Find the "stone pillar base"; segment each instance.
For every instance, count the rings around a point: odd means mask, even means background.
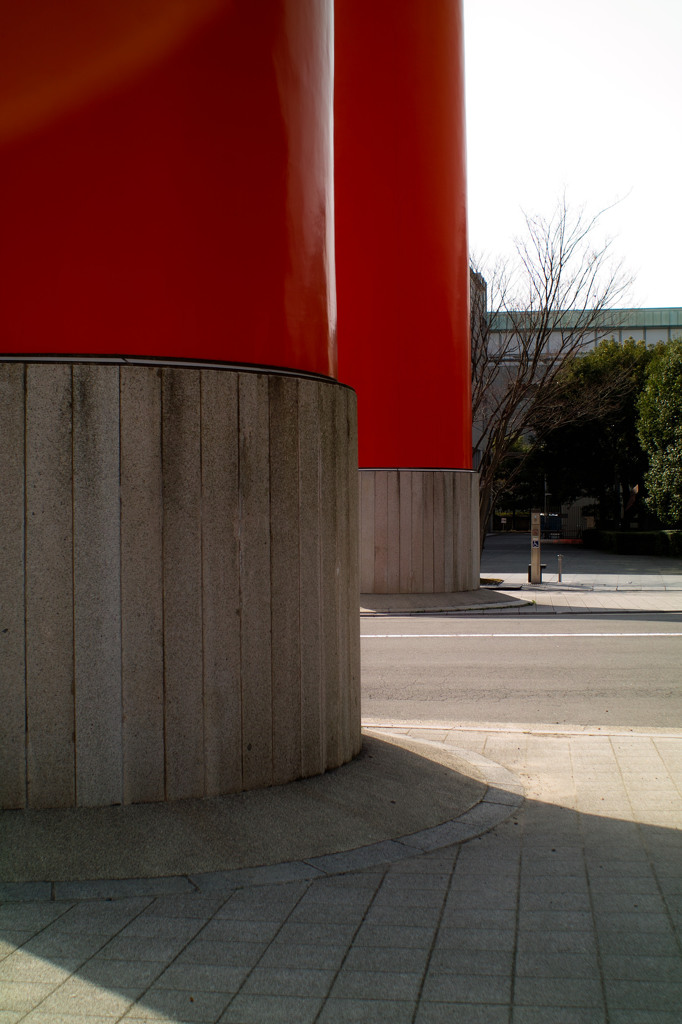
[[[479,589],[480,581],[480,560],[477,473],[459,470],[399,470],[361,469],[360,475],[360,588],[362,593],[452,593]]]
[[[0,654],[2,698],[0,721],[0,804],[3,808],[97,806],[209,796],[273,785],[322,772],[350,760],[360,749],[356,414],[354,392],[329,380],[221,368],[0,360]]]

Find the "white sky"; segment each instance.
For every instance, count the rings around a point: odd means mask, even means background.
[[[622,202],[604,218],[605,229],[635,280],[628,305],[644,307],[682,306],[682,0],[464,0],[470,250],[490,257],[509,250],[511,238],[522,230],[522,211],[549,215],[564,188],[571,206],[585,205],[593,213],[622,197]]]

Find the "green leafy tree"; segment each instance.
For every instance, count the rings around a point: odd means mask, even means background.
[[[649,458],[649,470],[646,476],[648,491],[647,503],[666,527],[682,527],[682,339],[676,339],[661,347],[652,361],[647,376],[647,381],[639,401],[639,438]]]
[[[631,339],[621,343],[608,339],[601,342],[590,352],[572,361],[565,371],[565,401],[571,406],[586,394],[602,395],[601,401],[593,404],[592,412],[576,422],[567,422],[547,435],[536,456],[534,469],[538,476],[544,475],[555,504],[587,496],[594,497],[602,525],[616,525],[631,518],[640,509],[648,458],[638,436],[638,401],[646,381],[647,370],[657,351]]]

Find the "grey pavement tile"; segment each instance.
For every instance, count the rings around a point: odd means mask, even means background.
[[[549,933],[538,931],[522,932],[518,936],[517,947],[519,952],[524,953],[544,952],[549,953],[585,953],[596,956],[597,946],[596,937],[593,932],[565,931],[560,931]]]
[[[348,952],[343,964],[344,969],[362,971],[385,972],[393,972],[423,973],[429,958],[429,951],[427,947],[417,948],[404,947],[400,948],[382,947],[374,948],[362,946],[353,946]]]
[[[560,877],[569,877],[574,876],[585,877],[585,866],[583,862],[583,851],[581,847],[576,847],[566,852],[550,849],[538,849],[534,850],[526,848],[524,852],[521,874],[521,880],[522,886],[526,879],[537,876]]]
[[[519,1005],[577,1007],[590,1007],[601,1008],[603,1004],[602,989],[599,981],[587,978],[574,979],[558,978],[538,978],[516,977],[514,991],[514,1003]]]
[[[222,965],[208,964],[186,964],[173,963],[155,979],[155,989],[192,990],[226,992],[237,992],[242,983],[247,976],[250,968],[246,967],[230,967]]]
[[[262,904],[270,906],[277,904],[295,903],[299,899],[311,888],[311,883],[307,881],[296,881],[292,882],[280,882],[269,884],[261,884],[233,890],[224,900],[224,906],[234,903]],[[322,883],[329,881],[325,878],[321,878]]]
[[[219,1019],[218,1024],[314,1024],[322,1002],[322,998],[312,998],[288,996],[256,995],[248,995],[238,994]]]
[[[515,888],[502,892],[496,889],[486,891],[479,889],[474,889],[470,891],[454,890],[448,896],[446,906],[447,910],[481,910],[510,911],[515,912],[517,903],[517,896]]]
[[[643,933],[631,932],[620,933],[617,929],[612,929],[599,934],[599,948],[603,954],[629,955],[640,956],[679,956],[679,948],[672,931],[658,933],[654,932]]]
[[[154,988],[147,990],[138,1007],[146,1013],[154,1012],[163,1014],[184,1022],[201,1022],[201,1024],[213,1024],[218,1018],[228,1004],[233,995],[229,992],[205,991],[198,989],[191,991]]]
[[[5,1010],[0,1010],[0,1024],[17,1024],[22,1018],[25,1019],[24,1014],[17,1012]]]
[[[310,901],[301,904],[293,910],[288,918],[288,923],[321,924],[325,923],[332,924],[353,924],[357,926],[362,920],[366,910],[366,903],[346,905],[339,902]]]
[[[651,872],[645,874],[631,875],[609,873],[608,874],[600,872],[599,874],[590,873],[590,889],[593,895],[611,894],[622,895],[637,895],[641,894],[654,895],[659,891],[656,880]]]
[[[634,911],[630,912],[601,912],[596,919],[600,936],[615,932],[622,934],[645,934],[649,933],[660,934],[670,934],[670,927],[667,915],[663,912],[655,913]]]
[[[520,891],[522,899],[528,894],[554,894],[558,893],[565,894],[569,893],[584,894],[588,893],[588,884],[584,871],[576,874],[565,874],[559,873],[545,874],[525,872],[521,876]]]
[[[403,887],[389,886],[384,885],[377,893],[371,906],[432,907],[440,908],[443,904],[445,889],[414,889],[408,884]]]
[[[313,885],[303,897],[295,904],[291,904],[290,909],[298,910],[307,907],[326,908],[332,911],[335,907],[361,910],[367,907],[374,897],[376,888],[369,889],[365,888],[355,889],[348,886],[331,888]]]
[[[484,949],[504,951],[513,949],[515,942],[515,932],[512,928],[492,927],[466,927],[440,927],[436,941],[436,948],[473,949]]]
[[[590,901],[587,893],[579,892],[563,892],[559,890],[553,893],[547,892],[538,893],[526,891],[521,893],[519,903],[521,912],[530,911],[579,911],[590,912]]]
[[[266,949],[267,944],[263,942],[248,942],[234,941],[230,942],[212,941],[203,941],[197,938],[179,954],[175,963],[182,964],[211,964],[237,967],[254,965]]]
[[[30,981],[4,981],[0,987],[0,1010],[26,1013],[34,1008],[53,992],[58,982],[42,983]]]
[[[0,985],[7,981],[32,981],[46,983],[60,983],[68,977],[81,962],[80,960],[58,959],[60,960],[44,959],[17,951],[9,957],[0,962]]]
[[[350,942],[356,930],[356,923],[296,923],[286,922],[282,927],[277,936],[277,942],[283,942],[297,944],[340,944]]]
[[[594,893],[592,899],[595,914],[599,916],[604,913],[631,913],[664,914],[664,903],[659,894],[632,894]]]
[[[389,871],[389,876],[414,872],[418,874],[433,872],[449,872],[453,863],[459,855],[460,849],[454,850],[439,850],[426,853],[417,860],[407,860],[391,865]]]
[[[419,994],[422,978],[422,973],[398,972],[381,972],[350,970],[345,965],[336,978],[330,993],[331,998],[385,999],[416,1000]]]
[[[604,1010],[597,1008],[569,1007],[554,1007],[550,1006],[534,1007],[520,1007],[516,1006],[513,1010],[512,1019],[512,1024],[607,1024],[607,1018]]]
[[[0,930],[0,963],[9,956],[14,954],[17,950],[25,946],[36,934],[35,930],[28,931],[24,931],[17,929],[4,928]]]
[[[515,972],[518,977],[553,978],[567,978],[571,979],[590,978],[599,978],[599,968],[596,956],[585,953],[570,953],[526,952],[518,951],[515,966]]]
[[[265,904],[245,902],[235,902],[231,900],[215,914],[212,919],[216,921],[272,922],[273,920],[284,921],[295,905],[295,901],[279,904]]]
[[[608,979],[604,982],[608,1008],[676,1011],[682,1015],[682,983],[657,980],[653,981],[616,981]]]
[[[517,864],[503,870],[488,866],[481,870],[475,865],[463,866],[460,858],[453,875],[450,887],[450,893],[467,890],[478,891],[489,888],[501,892],[508,891],[510,887],[516,887],[519,873]]]
[[[508,1004],[511,996],[511,978],[497,975],[460,975],[428,972],[422,991],[422,999],[432,1001],[489,1004]]]
[[[404,888],[407,884],[414,890],[427,890],[432,889],[443,890],[447,889],[450,878],[450,870],[441,870],[439,865],[433,865],[437,870],[428,871],[418,870],[424,859],[420,857],[409,861],[403,862],[393,867],[384,879],[382,888],[388,890],[394,888]]]
[[[85,1015],[65,1013],[64,1014],[46,1013],[45,1014],[40,1007],[26,1016],[21,1016],[21,1024],[110,1024],[117,1019],[109,1015],[89,1014]],[[0,1024],[4,1024],[1,1015],[0,1017]]]
[[[379,925],[366,923],[361,926],[353,941],[355,946],[386,947],[424,947],[429,948],[433,940],[434,928],[411,926],[389,925]]]
[[[112,934],[120,929],[147,908],[152,901],[148,898],[113,900],[111,901],[85,901],[73,905],[69,911],[59,918],[53,925],[51,931],[56,932],[82,934],[89,933]]]
[[[329,991],[335,976],[335,970],[326,970],[299,968],[264,968],[258,967],[253,970],[241,990],[243,994],[250,995],[255,994],[293,996],[299,996],[304,993],[308,997],[325,997]]]
[[[537,910],[528,910],[520,909],[519,914],[519,927],[520,931],[529,930],[540,930],[549,932],[573,930],[582,931],[589,931],[592,927],[592,917],[589,911]]]
[[[444,949],[434,949],[429,962],[429,974],[450,973],[457,975],[496,975],[511,976],[513,965],[513,952],[507,951]]]
[[[325,1003],[323,1009],[318,1019],[319,1024],[411,1024],[414,1011],[414,1001],[378,1000],[329,998]]]
[[[36,931],[45,927],[61,917],[71,909],[71,903],[59,903],[34,902],[30,903],[8,903],[0,906],[0,934],[4,934],[6,930],[17,929],[25,932]]]
[[[368,924],[412,925],[435,928],[438,922],[440,914],[439,908],[435,907],[422,908],[401,906],[372,906],[368,912],[365,919]]]
[[[226,942],[233,941],[268,942],[272,940],[282,926],[281,922],[273,921],[253,921],[233,920],[222,918],[212,920],[205,925],[201,932],[201,940],[206,941],[222,941]]]
[[[445,909],[442,916],[442,926],[461,929],[466,928],[480,929],[495,928],[506,930],[515,928],[516,922],[516,910],[469,909],[464,902],[462,910],[451,906]]]
[[[671,956],[641,956],[608,954],[601,957],[602,967],[605,978],[614,980],[635,981],[648,981],[661,980],[682,983],[682,958]]]
[[[156,979],[163,969],[163,962],[135,960],[131,961],[109,960],[96,957],[89,960],[79,968],[74,977],[95,985],[131,989],[138,989],[142,991]]]
[[[609,1016],[609,1024],[679,1024],[680,1020],[680,1015],[678,1011],[646,1010],[626,1009],[628,1010],[611,1009]]]
[[[186,895],[161,896],[152,900],[144,911],[144,917],[191,918],[206,919],[219,912],[229,901],[224,896],[208,897],[195,893]]]
[[[167,961],[179,954],[186,944],[186,939],[173,937],[159,938],[139,936],[121,936],[114,937],[99,949],[98,956],[106,959],[132,961],[130,960]]]
[[[56,957],[62,959],[88,958],[102,949],[110,940],[110,935],[84,934],[51,934],[49,929],[35,936],[22,947],[24,951],[40,957]]]
[[[419,1006],[415,1020],[415,1024],[509,1024],[509,1009],[505,1006],[478,1006],[471,1004],[457,1004],[422,1001]]]
[[[305,968],[325,970],[327,969],[336,970],[342,962],[348,948],[347,944],[338,945],[280,944],[275,943],[268,948],[258,962],[259,967],[280,968]]]
[[[137,995],[137,991],[118,988],[114,991],[101,988],[71,977],[61,987],[46,998],[40,1005],[41,1012],[48,1014],[97,1015],[115,1017],[121,1017],[133,1003]]]
[[[120,939],[137,938],[176,939],[185,943],[195,936],[203,928],[203,923],[200,919],[151,916],[139,916],[120,931],[119,935]]]

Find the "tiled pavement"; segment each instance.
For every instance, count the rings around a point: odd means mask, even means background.
[[[469,750],[473,764],[482,756],[522,777],[527,800],[515,809],[512,785],[502,822],[463,842],[379,865],[376,855],[366,869],[328,875],[293,864],[221,884],[217,878],[130,882],[110,898],[75,899],[78,889],[37,887],[36,897],[0,904],[0,1024],[112,1024],[117,1021],[312,1024],[404,1024],[681,1024],[682,1009],[682,730],[557,730],[557,726],[408,729],[404,723],[396,731]],[[533,591],[533,611],[682,611],[681,565],[653,560],[638,580],[628,564],[611,562],[619,577],[577,554],[563,588],[549,582]]]
[[[659,1024],[682,1021],[682,731],[553,734],[538,728],[535,732],[436,730],[409,730],[420,738],[468,748],[519,773],[526,786],[526,802],[500,825],[470,841],[354,873],[233,889],[106,899],[6,902],[0,908],[0,1024],[110,1024],[114,1021],[183,1022],[311,1022],[515,1024]]]

